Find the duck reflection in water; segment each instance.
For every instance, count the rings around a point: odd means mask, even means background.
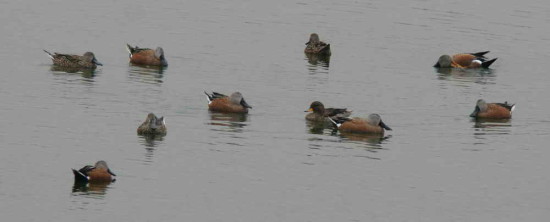
[[[164,135],[160,135],[150,134],[148,135],[139,135],[140,140],[140,144],[144,145],[146,152],[144,155],[146,160],[144,161],[148,162],[152,162],[152,159],[157,146],[159,146],[159,144],[162,144],[164,139]]]
[[[154,75],[159,78],[163,76],[155,75],[156,74],[163,74],[167,67],[163,66],[149,66],[145,65],[133,64],[130,63],[129,66],[129,70],[131,73],[144,74],[150,74]]]
[[[483,135],[498,135],[509,134],[511,131],[511,119],[473,119],[470,121],[474,123],[473,127],[475,130],[474,135],[478,136]]]
[[[248,115],[245,113],[224,113],[212,111],[209,111],[209,113],[211,121],[208,125],[222,126],[229,127],[230,131],[242,132],[242,128],[246,126],[248,124],[244,123],[248,121]]]
[[[314,134],[323,134],[325,129],[330,129],[330,124],[328,124],[325,122],[306,121],[306,125],[308,129],[309,133]]]
[[[93,69],[84,68],[72,67],[65,67],[54,65],[52,65],[50,69],[52,72],[57,73],[79,74],[81,74],[82,77],[88,79],[92,79],[94,76],[95,78],[96,71]]]
[[[305,54],[309,64],[316,66],[324,67],[324,68],[328,69],[330,64],[330,55],[311,54]]]
[[[92,195],[97,196],[101,196],[105,195],[107,190],[112,182],[94,182],[90,183],[79,181],[75,181],[75,182],[72,188],[72,193],[75,194]]]
[[[449,68],[436,68],[436,72],[438,73],[438,79],[443,80],[457,81],[464,82],[473,82],[477,83],[482,84],[494,83],[495,77],[494,70],[490,69],[471,69]]]
[[[364,142],[368,144],[368,148],[371,149],[382,149],[381,144],[382,144],[393,136],[389,135],[385,136],[384,135],[376,134],[361,134],[346,132],[340,132],[340,137],[346,140],[358,142]],[[337,130],[333,130],[333,135],[336,135]]]
[[[166,67],[150,67],[130,64],[128,68],[128,73],[129,73],[128,77],[132,80],[138,82],[146,83],[157,84],[163,83],[163,74]]]
[[[140,137],[142,140],[142,144],[146,146],[148,148],[153,148],[153,149],[159,145],[164,139],[164,135],[159,135],[152,134],[148,135],[139,135],[139,139]]]

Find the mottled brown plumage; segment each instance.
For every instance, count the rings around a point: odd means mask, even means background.
[[[165,135],[167,132],[167,130],[164,117],[157,118],[154,113],[149,113],[147,116],[145,121],[138,127],[137,131],[138,135]]]
[[[99,62],[97,60],[92,52],[88,52],[84,53],[85,54],[81,56],[77,55],[63,54],[55,53],[53,54],[45,50],[44,50],[52,60],[54,65],[71,68],[76,68],[95,69],[98,65],[102,66],[103,65]]]
[[[310,54],[329,55],[331,54],[330,45],[322,41],[320,41],[318,34],[314,33],[312,33],[309,40],[306,44],[306,49],[305,47],[304,52]]]
[[[322,103],[318,101],[313,101],[315,102],[312,102],[308,110],[304,111],[307,112],[312,112],[310,113],[309,113],[305,116],[306,120],[311,121],[328,121],[326,117],[334,118],[341,117],[347,117],[351,115],[351,111],[349,111],[345,108],[325,108],[323,104]]]

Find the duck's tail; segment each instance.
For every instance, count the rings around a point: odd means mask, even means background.
[[[131,46],[128,44],[126,44],[126,48],[129,53],[130,58],[135,51],[135,48]]]
[[[205,90],[204,92],[207,98],[208,104],[210,104],[214,98],[213,99],[213,95],[208,94]]]
[[[471,53],[471,55],[473,55],[477,57],[485,57],[483,56],[491,51],[485,51],[481,52]]]
[[[483,62],[482,61],[481,67],[486,68],[490,68],[488,67],[498,59],[496,58],[490,60]]]
[[[72,169],[73,173],[75,177],[75,181],[80,182],[88,182],[89,178],[85,175],[79,171],[74,169]]]
[[[507,109],[511,112],[513,112],[515,108],[516,105],[514,104],[510,104],[506,101],[503,103],[495,103],[498,105]]]
[[[43,49],[44,52],[52,59],[54,59],[54,55],[47,51]]]

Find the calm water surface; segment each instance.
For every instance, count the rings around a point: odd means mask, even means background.
[[[550,217],[549,137],[550,133],[550,80],[546,66],[550,49],[550,4],[541,0],[527,0],[520,3],[491,0],[470,2],[422,0],[412,1],[169,1],[154,5],[149,1],[36,1],[5,1],[0,3],[0,100],[0,139],[3,143],[0,158],[0,215],[7,221],[415,221],[542,221]],[[314,99],[328,106],[348,107],[357,117],[379,112],[385,123],[394,129],[383,138],[339,133],[305,124],[304,111]],[[441,54],[491,50],[490,56],[499,58],[489,71],[435,70],[431,67]],[[249,115],[228,115],[208,112],[203,91],[226,92],[240,91],[253,107]],[[81,54],[89,50],[105,65],[94,72],[70,73],[54,68],[42,49],[58,52]],[[74,187],[71,170],[101,159],[106,160],[118,177],[116,183]],[[474,122],[468,117],[479,97],[495,103],[507,101],[518,104],[513,119],[502,122]],[[169,65],[160,70],[128,65],[125,43],[145,47],[163,46]],[[138,137],[135,131],[149,111],[167,118],[168,135],[161,138]],[[322,39],[332,44],[333,54],[328,62],[306,57],[302,50],[311,32],[318,32]]]

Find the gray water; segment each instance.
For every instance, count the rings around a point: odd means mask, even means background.
[[[159,3],[148,1],[34,1],[0,1],[0,126],[0,214],[4,221],[398,221],[543,221],[550,217],[550,151],[547,146],[550,133],[550,78],[546,67],[550,50],[550,4],[544,0],[508,1],[489,0],[468,2],[424,0],[410,1],[166,1]],[[356,117],[378,112],[386,124],[393,128],[384,138],[334,133],[329,129],[310,128],[304,119],[304,112],[315,99],[333,107],[348,107]],[[490,50],[489,57],[499,57],[490,70],[439,72],[432,67],[439,55]],[[92,73],[69,73],[52,70],[51,61],[41,50],[79,54],[91,50],[104,65]],[[204,90],[225,93],[240,91],[253,108],[246,117],[208,113]],[[97,162],[106,159],[118,180],[108,185],[73,189],[72,169]],[[511,121],[475,123],[468,117],[480,97],[490,102],[508,102],[518,104]],[[162,70],[130,66],[125,43],[145,47],[163,46],[169,66]],[[167,118],[168,136],[151,140],[136,135],[136,129],[150,111]],[[333,45],[330,62],[309,61],[302,51],[311,32],[319,32],[321,39]]]

